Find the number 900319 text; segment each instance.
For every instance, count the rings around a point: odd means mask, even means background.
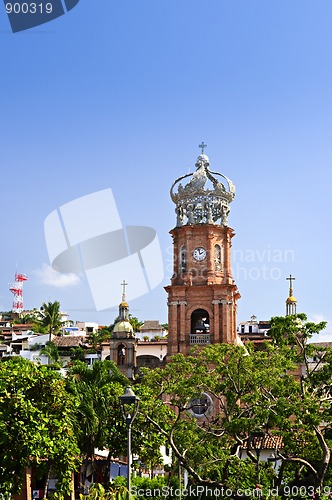
[[[6,5],[6,12],[9,14],[41,14],[45,13],[48,14],[52,14],[53,6],[51,2],[45,4],[41,3],[29,2],[20,3],[16,2],[15,3],[7,2]]]

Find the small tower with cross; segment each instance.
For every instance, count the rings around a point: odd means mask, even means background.
[[[126,300],[126,288],[127,284],[124,279],[121,284],[122,288],[122,300],[119,306],[119,315],[114,326],[111,334],[110,347],[110,360],[114,362],[118,367],[120,371],[130,379],[133,378],[136,365],[136,358],[137,340],[131,324],[129,320],[129,306]]]
[[[295,277],[294,277],[290,274],[291,275],[285,279],[289,280],[290,284],[289,289],[289,295],[287,299],[286,300],[286,316],[292,315],[296,314],[297,301],[295,297],[293,295],[293,290],[292,283],[295,279]]]

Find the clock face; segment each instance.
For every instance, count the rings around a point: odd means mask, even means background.
[[[193,257],[198,261],[203,261],[206,257],[207,253],[205,249],[202,247],[196,247],[193,253]]]

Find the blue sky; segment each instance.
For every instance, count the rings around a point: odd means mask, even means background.
[[[243,322],[255,313],[260,320],[284,314],[288,287],[285,278],[291,273],[295,276],[294,293],[298,301],[298,308],[314,320],[331,320],[330,282],[332,142],[332,4],[330,0],[206,0],[202,2],[195,0],[81,0],[73,10],[48,24],[23,32],[12,34],[4,7],[0,12],[1,73],[0,90],[0,142],[2,237],[0,268],[0,309],[9,310],[13,301],[7,285],[13,280],[16,267],[30,277],[24,286],[25,308],[38,307],[45,301],[57,299],[74,320],[89,320],[109,324],[117,314],[116,309],[96,313],[84,275],[52,286],[43,225],[48,214],[66,202],[111,186],[123,224],[149,226],[157,230],[165,262],[165,279],[160,286],[130,304],[132,313],[140,318],[167,321],[166,294],[162,288],[170,282],[171,240],[168,232],[175,224],[174,208],[168,191],[174,179],[194,169],[199,143],[205,140],[212,169],[222,172],[234,181],[238,192],[231,206],[229,222],[236,232],[233,242],[234,274],[240,293],[238,320]]]

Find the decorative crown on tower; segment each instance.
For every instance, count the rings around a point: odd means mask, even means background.
[[[230,211],[229,204],[235,197],[235,186],[232,181],[224,175],[217,172],[212,172],[209,168],[210,164],[208,156],[204,154],[204,148],[207,146],[202,142],[202,154],[199,155],[196,162],[196,171],[182,176],[175,181],[171,187],[170,194],[172,201],[176,204],[177,226],[201,224],[219,224],[224,226],[228,226],[228,215]],[[181,180],[191,177],[190,181],[183,185]],[[218,180],[215,176],[221,177],[226,181],[227,185]]]

